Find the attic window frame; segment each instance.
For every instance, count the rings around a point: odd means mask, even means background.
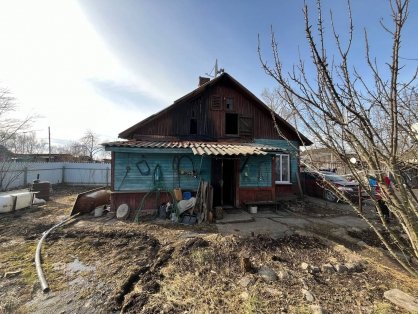
[[[211,100],[211,110],[222,110],[222,97],[219,95],[212,95]]]
[[[233,111],[234,109],[234,98],[232,97],[225,97],[225,110],[229,111]]]

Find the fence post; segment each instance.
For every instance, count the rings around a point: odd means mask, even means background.
[[[62,166],[62,184],[66,183],[65,182],[65,166]]]
[[[23,184],[26,188],[28,181],[27,183],[28,179],[27,181],[28,177],[27,178],[28,173],[28,168],[25,166],[23,169],[23,176],[24,174],[23,179]]]
[[[109,170],[110,170],[108,166],[106,169],[106,186],[109,186]]]

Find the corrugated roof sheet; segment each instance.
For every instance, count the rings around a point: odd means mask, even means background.
[[[102,144],[106,147],[115,147],[138,148],[149,148],[172,149],[191,149],[194,155],[230,156],[239,155],[265,155],[270,152],[284,151],[286,150],[271,146],[253,143],[239,143],[205,142],[179,141],[136,141],[133,140],[129,141],[119,141]]]

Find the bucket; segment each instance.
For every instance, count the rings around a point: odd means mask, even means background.
[[[99,217],[103,215],[103,210],[104,212],[103,204],[102,206],[96,207],[94,210],[94,217]]]
[[[257,206],[250,206],[249,210],[250,208],[250,213],[252,214],[256,214],[257,212]]]

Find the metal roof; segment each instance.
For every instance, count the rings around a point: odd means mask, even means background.
[[[245,156],[248,155],[265,155],[271,152],[285,151],[286,150],[271,146],[253,143],[238,143],[216,142],[202,142],[180,141],[139,141],[132,140],[128,141],[119,141],[102,144],[106,147],[138,148],[148,148],[171,149],[191,149],[194,155],[228,156],[241,155]]]

